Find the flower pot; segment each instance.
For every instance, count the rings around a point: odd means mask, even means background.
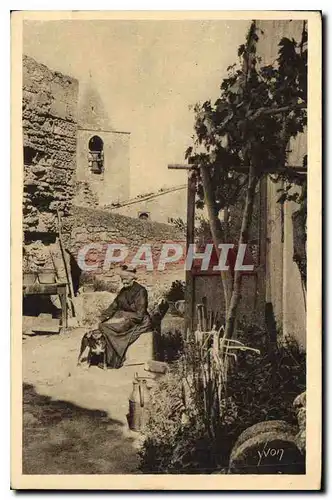
[[[52,270],[46,270],[39,273],[38,274],[38,279],[40,284],[52,284],[56,282],[55,276],[55,272]]]

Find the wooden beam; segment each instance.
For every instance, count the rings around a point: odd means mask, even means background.
[[[57,210],[58,226],[58,240],[61,252],[67,280],[69,291],[68,297],[67,297],[69,304],[68,304],[71,309],[72,317],[76,317],[74,304],[73,300],[74,296],[74,291],[72,277],[69,263],[67,260],[67,256],[62,237],[62,225],[61,218],[59,210]],[[66,317],[67,315],[67,303],[66,305]],[[67,318],[66,321],[67,324]]]
[[[188,173],[187,205],[187,224],[186,243],[187,251],[190,244],[194,243],[195,233],[195,212],[196,190],[196,175],[194,171]],[[186,306],[185,317],[185,328],[191,332],[193,332],[194,324],[194,294],[195,290],[194,283],[194,276],[191,270],[186,270],[186,285],[185,302]]]
[[[195,165],[191,164],[169,164],[167,169],[174,170],[194,170],[200,168]],[[298,165],[288,165],[283,168],[295,169],[293,170],[297,173],[301,173],[306,174],[307,172],[307,167],[305,167]],[[248,173],[250,167],[248,166],[239,166],[235,167],[232,167],[232,171],[233,170],[240,173]],[[271,169],[266,172],[272,174],[280,172],[278,168],[274,169]]]
[[[195,168],[195,166],[194,165],[186,164],[169,164],[168,167],[168,169],[173,170],[191,170]]]

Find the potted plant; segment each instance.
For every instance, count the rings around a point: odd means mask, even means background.
[[[56,282],[56,278],[55,273],[53,269],[45,269],[39,272],[38,273],[38,279],[40,284],[52,284]]]

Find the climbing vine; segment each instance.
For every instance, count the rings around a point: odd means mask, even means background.
[[[238,48],[238,62],[227,68],[227,77],[221,82],[219,98],[213,103],[209,100],[195,106],[195,133],[192,144],[187,150],[185,156],[189,163],[197,168],[197,206],[207,208],[211,231],[216,249],[223,240],[224,236],[218,215],[219,211],[235,203],[241,196],[245,198],[239,244],[248,242],[252,220],[254,201],[257,185],[262,177],[268,176],[276,182],[283,181],[284,188],[280,194],[280,201],[295,201],[299,203],[302,214],[306,214],[306,199],[305,176],[287,164],[289,141],[303,131],[307,122],[307,26],[305,21],[300,42],[287,38],[280,39],[277,60],[272,64],[264,66],[257,52],[257,45],[259,38],[263,33],[253,20],[248,31],[245,43]],[[241,276],[236,274],[232,277],[223,271],[221,275],[223,283],[226,308],[226,331],[228,336],[233,336],[237,307],[241,297]],[[295,193],[291,189],[294,184],[300,185],[302,189],[301,194]],[[306,164],[306,156],[302,163]]]

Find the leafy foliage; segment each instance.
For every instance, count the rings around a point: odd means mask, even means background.
[[[306,23],[304,23],[301,41],[297,43],[294,39],[282,38],[279,44],[277,63],[262,67],[257,53],[257,44],[261,32],[253,21],[247,36],[246,44],[241,45],[238,51],[239,63],[228,67],[228,76],[221,82],[219,98],[213,103],[209,100],[201,104],[197,104],[194,109],[196,115],[194,144],[187,149],[185,156],[190,163],[198,166],[205,165],[209,166],[212,183],[214,187],[217,211],[235,203],[247,185],[247,175],[243,175],[243,168],[253,164],[257,178],[273,172],[277,178],[285,178],[292,182],[296,176],[293,170],[286,167],[286,147],[290,138],[303,131],[306,124],[307,78],[307,50],[305,46],[307,39]],[[197,206],[201,208],[204,204],[203,188],[200,181],[197,188],[198,198]]]
[[[152,409],[145,434],[144,446],[140,452],[141,458],[141,471],[148,473],[162,473],[167,471],[167,464],[171,461],[172,455],[180,436],[182,432],[181,413],[182,397],[180,375],[175,371],[159,383],[157,388],[151,390],[151,405]]]
[[[183,300],[184,299],[185,289],[185,282],[181,280],[176,280],[172,282],[170,289],[166,292],[164,296],[167,301],[171,302],[175,302],[179,300]]]
[[[177,328],[173,328],[164,332],[164,331],[155,336],[155,345],[154,347],[155,351],[154,355],[156,360],[170,363],[174,363],[176,361],[182,356],[184,344],[182,331]]]
[[[168,223],[172,224],[173,225],[181,231],[185,232],[186,230],[186,224],[183,219],[179,217],[177,218],[172,218],[172,217],[168,219]]]
[[[291,424],[296,424],[296,416],[293,409],[293,402],[296,396],[305,390],[306,378],[305,354],[294,341],[288,339],[271,350],[262,351],[261,357],[250,351],[239,351],[237,364],[227,374],[227,395],[222,399],[219,412],[214,413],[214,435],[206,431],[206,408],[204,404],[202,389],[196,388],[194,396],[187,408],[183,405],[183,390],[181,384],[183,377],[183,360],[173,366],[172,372],[153,392],[151,413],[141,454],[141,470],[147,473],[212,473],[216,471],[226,474],[230,454],[237,438],[245,429],[259,422],[267,420],[284,420]],[[253,345],[257,346],[256,339],[260,341],[264,338],[264,333],[254,326],[245,330],[243,340],[254,339]],[[186,352],[186,362],[193,365],[192,354]]]
[[[238,363],[235,371],[230,378],[228,388],[233,397],[238,411],[238,418],[231,427],[227,427],[227,434],[231,448],[239,434],[252,425],[258,422],[268,420],[284,420],[292,424],[296,424],[296,418],[293,412],[292,404],[296,396],[305,390],[306,384],[306,358],[305,353],[293,339],[289,338],[271,349],[266,351],[261,358],[254,357],[250,352],[245,355],[239,354]]]
[[[267,333],[256,327],[244,326],[238,339],[246,349],[239,349],[235,364],[222,359],[220,372],[214,377],[206,376],[206,371],[214,370],[214,362],[204,355],[204,349],[191,348],[185,345],[183,357],[174,367],[164,386],[160,386],[153,401],[150,420],[142,453],[142,468],[143,472],[176,473],[197,473],[226,472],[232,447],[242,431],[258,422],[277,419],[296,424],[292,405],[294,398],[305,390],[306,378],[305,354],[294,341],[287,339],[276,346],[269,344]],[[208,166],[214,193],[216,214],[221,210],[239,202],[250,185],[247,167],[251,166],[256,181],[267,175],[276,181],[284,180],[284,188],[280,194],[280,201],[297,201],[304,217],[306,216],[306,179],[287,165],[287,146],[290,139],[303,131],[306,125],[307,83],[307,27],[304,21],[301,42],[286,38],[280,39],[277,63],[262,67],[256,48],[261,33],[254,22],[250,26],[246,42],[238,48],[239,63],[228,67],[228,76],[221,82],[219,98],[213,104],[210,100],[195,106],[195,143],[186,150],[186,159],[197,167]],[[204,194],[201,178],[197,189],[199,209],[204,206]],[[184,405],[183,379],[189,382],[191,396]],[[300,192],[293,192],[294,183],[302,187]],[[259,348],[261,355],[247,349],[246,347]],[[211,347],[208,341],[204,347],[209,354]],[[203,223],[198,235],[207,231]],[[235,342],[225,336],[225,341]]]

